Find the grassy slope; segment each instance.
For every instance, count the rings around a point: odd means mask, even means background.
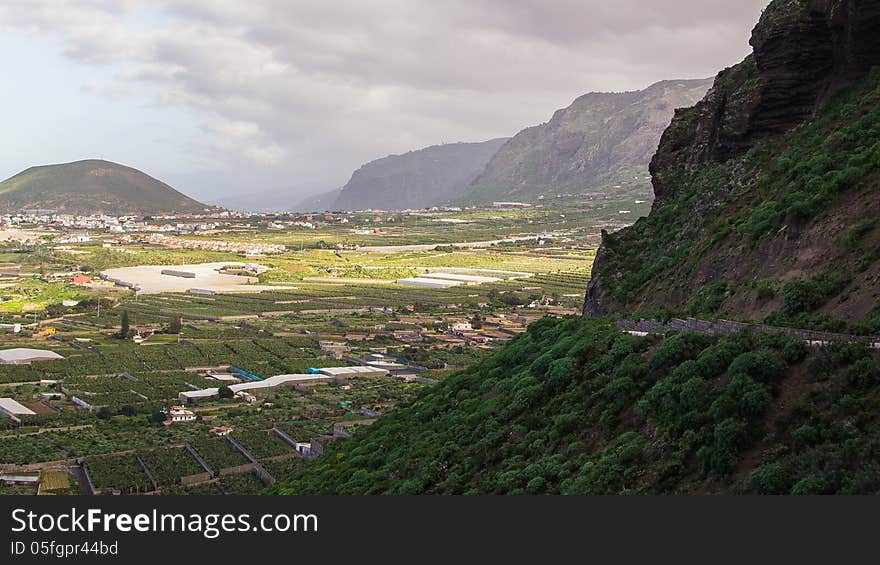
[[[0,183],[0,202],[6,209],[37,208],[57,209],[76,213],[102,211],[123,213],[196,212],[203,210],[206,206],[182,194],[166,184],[132,168],[101,160],[86,160],[71,163],[32,167]]]
[[[281,493],[597,493],[748,492],[769,493],[880,492],[880,427],[875,416],[880,405],[880,364],[876,355],[853,345],[808,352],[802,344],[779,337],[742,335],[722,338],[693,335],[642,338],[619,333],[604,321],[572,318],[537,322],[525,334],[478,365],[446,380],[414,403],[380,418],[373,426],[358,431],[353,438],[332,443],[319,460],[303,465],[279,487]]]
[[[860,84],[851,87],[828,105],[817,119],[789,135],[756,146],[746,154],[723,163],[705,165],[695,170],[672,171],[680,189],[634,226],[608,237],[604,272],[621,274],[601,280],[606,290],[606,309],[618,313],[640,307],[701,315],[771,316],[772,322],[840,330],[848,329],[842,319],[865,321],[851,330],[880,332],[880,310],[870,304],[878,289],[876,275],[880,267],[880,225],[877,220],[880,210],[880,92],[876,72]],[[749,61],[734,69],[729,80],[750,80],[736,75],[745,73]],[[846,308],[846,300],[859,307]],[[686,120],[677,125],[687,130]]]

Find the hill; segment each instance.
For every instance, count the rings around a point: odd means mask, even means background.
[[[880,420],[880,352],[852,339],[818,346],[777,334],[738,333],[724,336],[682,333],[642,336],[621,332],[609,318],[544,319],[476,366],[448,378],[409,406],[391,412],[346,440],[331,443],[321,458],[300,468],[277,488],[284,493],[700,493],[810,494],[815,493],[880,493]],[[856,330],[878,332],[878,169],[880,165],[880,74],[871,68],[880,62],[880,0],[773,0],[752,34],[754,53],[741,64],[721,72],[706,97],[692,109],[678,111],[650,164],[656,197],[651,214],[626,230],[604,235],[585,303],[585,314],[634,318],[646,315],[738,313],[743,318],[767,316],[777,324],[835,328],[859,319]]]
[[[372,426],[358,430],[351,439],[332,441],[320,458],[303,465],[278,488],[284,494],[483,494],[812,493],[880,493],[880,426],[875,418],[880,405],[880,362],[863,346],[847,345],[809,352],[803,343],[776,335],[707,336],[691,334],[639,337],[619,332],[609,321],[569,317],[562,320],[544,319],[477,366],[448,378],[413,404],[380,417]]]
[[[648,165],[663,132],[672,118],[675,108],[691,106],[703,97],[711,84],[711,79],[661,81],[641,91],[616,93],[589,93],[578,98],[569,107],[556,111],[549,122],[523,130],[501,147],[461,200],[471,202],[484,202],[503,199],[532,200],[539,196],[561,193],[583,193],[600,189],[607,192],[645,193],[648,189],[647,177]]]
[[[11,212],[38,209],[54,210],[60,213],[77,214],[88,214],[101,212],[111,214],[193,213],[202,211],[209,207],[186,196],[168,185],[133,168],[102,160],[84,160],[70,163],[31,167],[0,183],[0,210]]]
[[[324,202],[325,209],[400,209],[429,207],[456,198],[466,190],[469,184],[483,169],[489,160],[507,139],[501,138],[478,143],[453,143],[433,146],[399,155],[392,155],[367,163],[354,172],[331,206]]]
[[[880,331],[880,244],[880,73],[871,67],[880,63],[880,1],[838,1],[817,4],[792,0],[772,2],[752,34],[753,53],[744,62],[720,73],[707,97],[691,109],[679,111],[663,137],[651,166],[655,200],[650,215],[628,229],[606,236],[596,259],[585,311],[591,314],[617,314],[641,308],[644,314],[676,312],[705,316],[766,317],[773,323],[838,330]]]

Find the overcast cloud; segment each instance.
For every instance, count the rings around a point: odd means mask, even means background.
[[[21,57],[28,58],[35,49],[54,50],[80,95],[97,100],[117,120],[137,125],[140,111],[153,122],[179,124],[162,135],[153,128],[126,127],[114,136],[102,132],[102,144],[120,148],[128,164],[168,181],[183,191],[208,199],[238,192],[288,191],[294,201],[309,192],[342,186],[352,171],[365,161],[433,144],[513,135],[521,128],[548,120],[553,111],[586,92],[640,89],[661,79],[706,77],[748,54],[748,35],[767,0],[578,0],[413,0],[296,2],[289,0],[79,0],[4,0],[0,6],[0,31],[31,46]],[[52,124],[42,124],[43,131],[15,134],[28,145],[10,154],[30,162],[0,162],[7,173],[63,155],[71,159],[95,156],[78,154],[76,127],[69,133],[69,152],[54,141],[52,155],[40,154]],[[26,100],[30,82],[7,84]],[[131,147],[149,148],[142,164]],[[51,104],[71,104],[61,91]],[[40,112],[25,103],[19,112]]]

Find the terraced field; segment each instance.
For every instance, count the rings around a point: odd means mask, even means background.
[[[283,475],[298,464],[299,455],[270,431],[276,426],[298,442],[331,442],[335,429],[350,433],[396,406],[414,401],[432,383],[486,356],[491,348],[544,315],[574,312],[581,303],[600,227],[619,220],[607,204],[581,203],[572,209],[484,210],[381,215],[351,213],[343,223],[337,217],[318,219],[314,231],[293,225],[277,231],[247,220],[237,220],[212,235],[192,235],[192,239],[284,244],[288,251],[255,259],[268,270],[259,275],[260,283],[288,287],[260,292],[210,294],[186,292],[137,294],[128,289],[97,286],[88,289],[65,282],[68,270],[85,271],[95,279],[99,270],[141,265],[174,265],[223,261],[252,261],[232,254],[190,249],[171,249],[149,244],[136,234],[122,247],[100,234],[82,245],[45,247],[38,262],[0,242],[0,259],[32,276],[31,286],[10,282],[11,288],[52,290],[53,296],[78,299],[74,305],[46,302],[36,315],[6,312],[0,322],[22,325],[21,333],[0,333],[0,349],[23,347],[54,350],[65,359],[21,365],[0,365],[0,397],[12,397],[34,408],[39,414],[0,420],[0,465],[36,465],[85,460],[97,488],[110,492],[211,493],[258,492],[264,484],[244,466],[242,475],[208,477],[206,482],[184,486],[180,479],[204,472],[186,444],[215,472],[248,463],[228,440],[215,434],[218,428],[231,428],[231,436],[271,474]],[[180,403],[180,392],[223,387],[237,380],[216,380],[209,375],[241,370],[260,378],[356,363],[383,354],[408,368],[400,374],[272,390],[258,397],[213,398],[192,406],[194,422],[166,423],[166,410]],[[436,289],[396,284],[395,280],[431,272],[493,276],[496,280],[476,285]],[[426,251],[365,252],[356,247],[412,245],[440,246]],[[455,248],[449,243],[520,238],[524,239],[478,249]],[[472,321],[476,333],[453,335],[451,325]],[[343,349],[322,346],[322,342],[343,343]],[[121,335],[123,317],[128,325],[127,335]],[[437,220],[456,218],[455,226]]]

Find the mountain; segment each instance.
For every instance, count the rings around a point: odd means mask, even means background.
[[[703,97],[711,84],[711,79],[661,81],[641,91],[616,93],[590,93],[577,98],[569,107],[556,111],[549,122],[523,130],[502,146],[479,176],[472,182],[470,191],[462,198],[466,201],[481,202],[503,199],[529,200],[545,194],[582,193],[598,189],[605,191],[646,189],[648,164],[657,147],[661,134],[670,122],[675,108],[691,106]]]
[[[507,139],[501,138],[478,143],[453,143],[433,146],[399,155],[392,155],[369,162],[355,171],[330,208],[339,210],[346,209],[400,209],[429,207],[456,198],[468,189],[469,184],[483,169],[490,159]]]
[[[585,317],[541,320],[476,366],[447,378],[412,403],[392,411],[347,439],[329,443],[320,459],[300,466],[276,488],[280,493],[487,493],[612,494],[657,493],[880,494],[880,353],[853,337],[821,345],[775,333],[741,331],[724,336],[689,332],[642,335],[621,332],[610,317],[736,314],[746,319],[767,315],[775,323],[822,328],[860,320],[850,331],[879,333],[880,183],[880,0],[773,0],[752,33],[753,54],[742,63],[720,73],[705,98],[692,109],[677,111],[650,165],[656,198],[651,214],[620,232],[604,235],[585,303]]]
[[[651,163],[655,199],[651,213],[628,229],[605,236],[595,262],[585,307],[587,314],[616,314],[639,309],[646,315],[668,312],[705,316],[764,317],[773,323],[842,331],[880,331],[880,95],[880,1],[838,0],[824,2],[776,0],[767,8],[752,34],[753,54],[738,65],[721,72],[706,97],[693,108],[677,112]]]
[[[200,212],[209,207],[186,196],[168,185],[133,168],[102,160],[84,160],[70,163],[31,167],[0,183],[0,210],[9,212],[39,209],[55,210],[60,213],[77,214],[88,214],[100,212],[115,214],[191,213]]]
[[[339,188],[334,190],[318,193],[305,198],[296,203],[291,209],[302,212],[310,212],[334,210],[334,206],[339,198],[340,192]]]

